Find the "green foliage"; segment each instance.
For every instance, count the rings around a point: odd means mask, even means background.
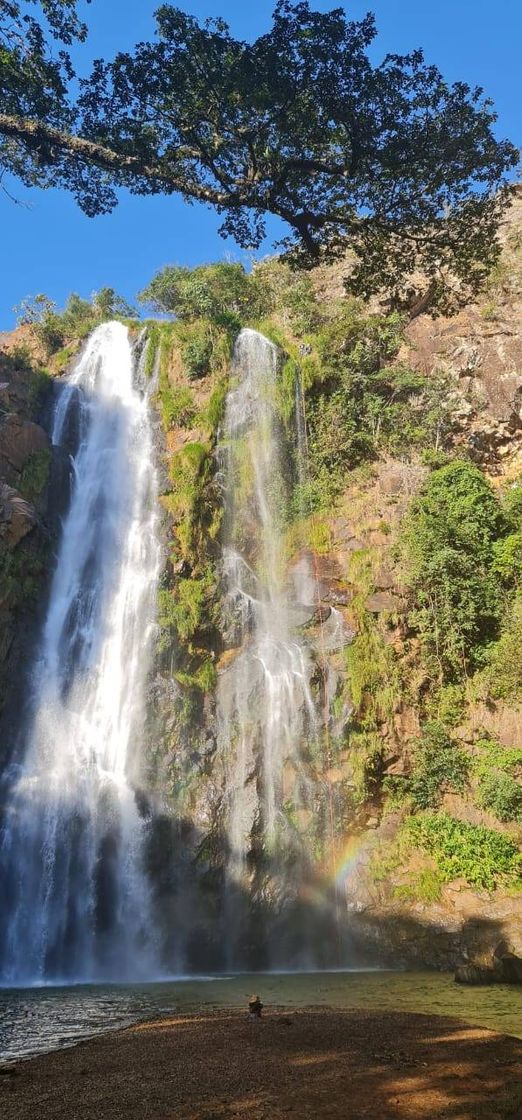
[[[500,821],[514,821],[522,825],[522,786],[515,776],[522,774],[522,748],[506,748],[495,740],[483,739],[475,744],[476,754],[473,759],[473,771],[478,781],[478,789],[477,798],[479,805],[495,814]]]
[[[407,881],[398,885],[394,889],[394,894],[397,899],[410,902],[420,902],[426,905],[439,901],[443,884],[443,879],[439,871],[429,866],[409,875]]]
[[[353,778],[353,788],[351,792],[354,806],[363,805],[377,796],[380,792],[382,772],[383,746],[380,736],[374,732],[362,731],[352,731],[349,737],[350,756]]]
[[[415,807],[422,810],[440,805],[442,793],[448,790],[463,792],[468,778],[469,766],[468,756],[452,741],[443,722],[433,720],[426,723],[422,729],[422,735],[416,746],[412,773],[407,783],[407,790]]]
[[[214,591],[214,581],[212,572],[208,570],[199,578],[191,578],[179,579],[175,586],[172,605],[172,619],[180,640],[184,642],[193,637],[201,627],[204,621],[208,624],[208,606]]]
[[[516,703],[522,699],[522,594],[519,590],[512,602],[508,606],[503,622],[503,628],[499,640],[488,650],[488,659],[485,676],[490,695],[495,699],[501,699]]]
[[[443,881],[448,882],[462,877],[470,886],[481,889],[492,890],[501,883],[505,885],[519,883],[522,875],[522,854],[510,838],[497,831],[456,819],[444,813],[424,813],[410,818],[404,825],[405,832],[413,844],[431,856]]]
[[[23,540],[15,549],[9,550],[0,545],[0,605],[15,610],[34,603],[41,591],[42,583],[42,577],[46,574],[50,558],[42,545],[37,551]]]
[[[522,785],[507,774],[500,772],[496,773],[492,772],[483,777],[480,782],[478,796],[478,802],[485,809],[493,813],[500,821],[507,822],[514,821],[522,826]]]
[[[458,680],[466,671],[466,666],[480,663],[480,648],[498,633],[502,607],[501,589],[494,568],[494,544],[505,528],[503,515],[493,490],[479,469],[469,463],[456,460],[432,472],[411,507],[403,529],[403,552],[406,578],[416,605],[410,616],[438,670],[441,680]]]
[[[219,262],[194,267],[182,266],[167,266],[160,271],[140,294],[139,300],[160,313],[173,315],[182,322],[192,322],[203,318],[212,324],[236,326],[238,330],[240,325],[261,313],[258,285],[253,284],[251,277],[240,263]]]
[[[372,587],[372,570],[371,555],[364,550],[352,555],[350,569],[350,580],[357,588],[357,593],[351,604],[357,618],[358,631],[346,651],[349,697],[353,712],[352,720],[357,727],[365,731],[373,731],[383,722],[391,718],[399,690],[397,667],[393,651],[385,639],[378,620],[365,607],[365,601]]]
[[[431,444],[435,449],[447,439],[449,428],[449,408],[446,382],[443,378],[425,377],[399,363],[392,364],[401,343],[403,322],[399,315],[368,316],[354,300],[346,300],[333,305],[314,337],[311,358],[317,356],[308,371],[314,371],[311,384],[302,370],[303,384],[308,385],[307,400],[311,477],[310,496],[315,508],[329,507],[346,484],[346,474],[359,464],[385,454],[408,457]]]
[[[41,494],[48,482],[51,459],[51,452],[47,449],[42,449],[32,453],[28,458],[25,463],[21,473],[18,485],[18,489],[23,496],[32,502]]]
[[[216,670],[211,658],[206,656],[197,668],[193,667],[191,672],[186,672],[179,670],[175,672],[175,679],[181,684],[189,688],[195,688],[205,694],[212,692],[216,686],[217,676]],[[192,712],[192,719],[195,717]]]
[[[351,22],[341,6],[320,14],[304,0],[278,0],[271,28],[252,43],[233,38],[223,18],[202,22],[167,3],[156,11],[157,31],[151,42],[140,42],[132,52],[118,51],[113,61],[96,60],[90,75],[75,83],[71,60],[63,49],[53,51],[49,35],[68,43],[85,35],[72,0],[41,0],[39,20],[15,0],[2,0],[0,11],[2,38],[2,161],[7,170],[28,185],[57,186],[70,190],[88,216],[111,210],[123,185],[137,194],[173,194],[212,205],[224,218],[221,232],[249,250],[262,245],[268,214],[286,222],[291,235],[284,241],[293,263],[304,267],[354,254],[348,284],[365,296],[383,290],[410,306],[417,296],[412,277],[421,276],[436,309],[470,298],[499,258],[498,229],[504,205],[506,176],[519,163],[516,147],[494,135],[495,114],[490,101],[462,81],[449,85],[435,66],[426,64],[420,52],[390,55],[374,66],[371,47],[377,32],[372,14]]]
[[[161,412],[163,427],[167,430],[174,426],[181,426],[190,427],[197,414],[197,408],[192,391],[188,386],[180,385],[169,386],[168,384],[161,389],[160,396]]]
[[[505,588],[514,588],[522,582],[522,530],[518,530],[495,542],[493,552],[493,571]]]
[[[65,329],[57,310],[54,302],[41,292],[34,297],[29,297],[23,300],[15,310],[17,314],[17,320],[20,325],[31,325],[37,338],[41,343],[48,357],[63,346],[65,339]]]
[[[522,530],[522,482],[518,481],[507,490],[503,497],[503,510],[506,521],[511,529],[514,531]]]
[[[215,440],[219,426],[223,418],[228,390],[228,384],[227,380],[223,379],[213,389],[206,406],[202,411],[201,418],[202,422],[208,427],[214,440]]]
[[[446,728],[453,729],[463,720],[465,712],[465,696],[464,687],[460,684],[448,683],[429,695],[427,706],[430,719],[437,720]]]
[[[60,311],[52,300],[43,293],[24,299],[16,310],[20,325],[30,325],[44,349],[46,356],[59,355],[59,364],[66,362],[64,351],[66,341],[76,340],[84,338],[103,320],[132,315],[133,309],[111,288],[103,288],[98,292],[93,294],[91,301],[84,300],[74,292],[69,296],[64,309]]]
[[[211,371],[215,344],[215,333],[210,323],[205,320],[197,320],[191,324],[190,331],[186,332],[182,342],[181,352],[184,371],[188,377],[196,379],[206,376]]]

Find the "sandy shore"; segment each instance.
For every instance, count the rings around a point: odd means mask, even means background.
[[[149,1022],[5,1069],[0,1076],[0,1115],[5,1120],[181,1120],[280,1120],[295,1116],[306,1120],[368,1118],[383,1120],[387,1118],[469,1120],[519,1120],[522,1115],[522,1041],[448,1019],[422,1015],[311,1009],[285,1012],[268,1012],[260,1022],[252,1022],[244,1012],[227,1010]]]

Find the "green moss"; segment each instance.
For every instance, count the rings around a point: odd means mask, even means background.
[[[0,605],[15,610],[35,603],[42,587],[42,578],[48,570],[49,560],[48,552],[42,545],[37,552],[23,541],[13,550],[8,550],[0,546]]]
[[[350,732],[349,737],[350,760],[352,768],[352,778],[353,782],[352,795],[354,806],[362,805],[376,796],[380,789],[382,774],[383,746],[382,740],[375,732]]]
[[[204,694],[211,693],[215,687],[217,679],[217,673],[211,658],[207,655],[196,669],[193,667],[191,672],[177,671],[174,675],[176,680],[185,687],[196,689]]]
[[[427,867],[409,875],[407,881],[396,886],[393,892],[396,898],[402,901],[420,902],[427,905],[437,902],[440,897],[444,881],[439,871],[433,868]]]
[[[77,340],[63,347],[53,354],[52,363],[53,371],[59,374],[64,372],[75,356],[78,352],[79,344]]]
[[[184,642],[193,637],[204,624],[208,624],[209,618],[209,609],[215,589],[215,583],[212,570],[208,567],[200,578],[193,578],[177,579],[173,593],[172,614],[172,620],[180,640]]]
[[[51,460],[51,452],[47,449],[42,449],[32,453],[26,461],[22,470],[18,486],[20,493],[29,500],[33,501],[40,496],[48,482]]]

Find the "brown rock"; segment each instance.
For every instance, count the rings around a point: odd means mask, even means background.
[[[37,522],[37,516],[33,505],[24,498],[13,488],[4,483],[0,483],[0,537],[9,548],[14,548],[31,530]]]
[[[377,614],[385,611],[394,612],[400,611],[405,606],[402,600],[389,592],[383,591],[379,591],[366,598],[365,607],[369,612]]]
[[[8,480],[12,475],[12,471],[20,472],[31,455],[37,451],[48,450],[50,446],[49,439],[43,428],[31,421],[21,419],[14,414],[8,414],[0,426],[0,470]]]

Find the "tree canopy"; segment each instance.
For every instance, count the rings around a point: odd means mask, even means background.
[[[318,14],[303,0],[278,0],[270,30],[251,44],[234,38],[221,18],[201,23],[168,3],[156,12],[157,37],[107,61],[97,60],[90,75],[75,82],[66,47],[87,33],[77,16],[75,0],[0,0],[0,164],[27,184],[58,185],[71,190],[87,215],[110,211],[122,185],[137,194],[178,193],[186,200],[207,203],[223,215],[222,231],[247,249],[260,246],[268,214],[285,221],[290,231],[282,244],[293,262],[306,267],[353,252],[347,286],[365,296],[384,289],[403,302],[413,299],[413,276],[421,272],[435,306],[445,306],[452,291],[464,299],[477,288],[498,255],[497,231],[506,197],[506,177],[519,158],[511,142],[494,137],[495,112],[482,90],[460,82],[449,85],[435,66],[427,64],[420,50],[404,55],[391,54],[375,66],[367,53],[377,33],[373,15],[351,22],[341,8]],[[56,56],[50,48],[54,37],[64,44]]]

